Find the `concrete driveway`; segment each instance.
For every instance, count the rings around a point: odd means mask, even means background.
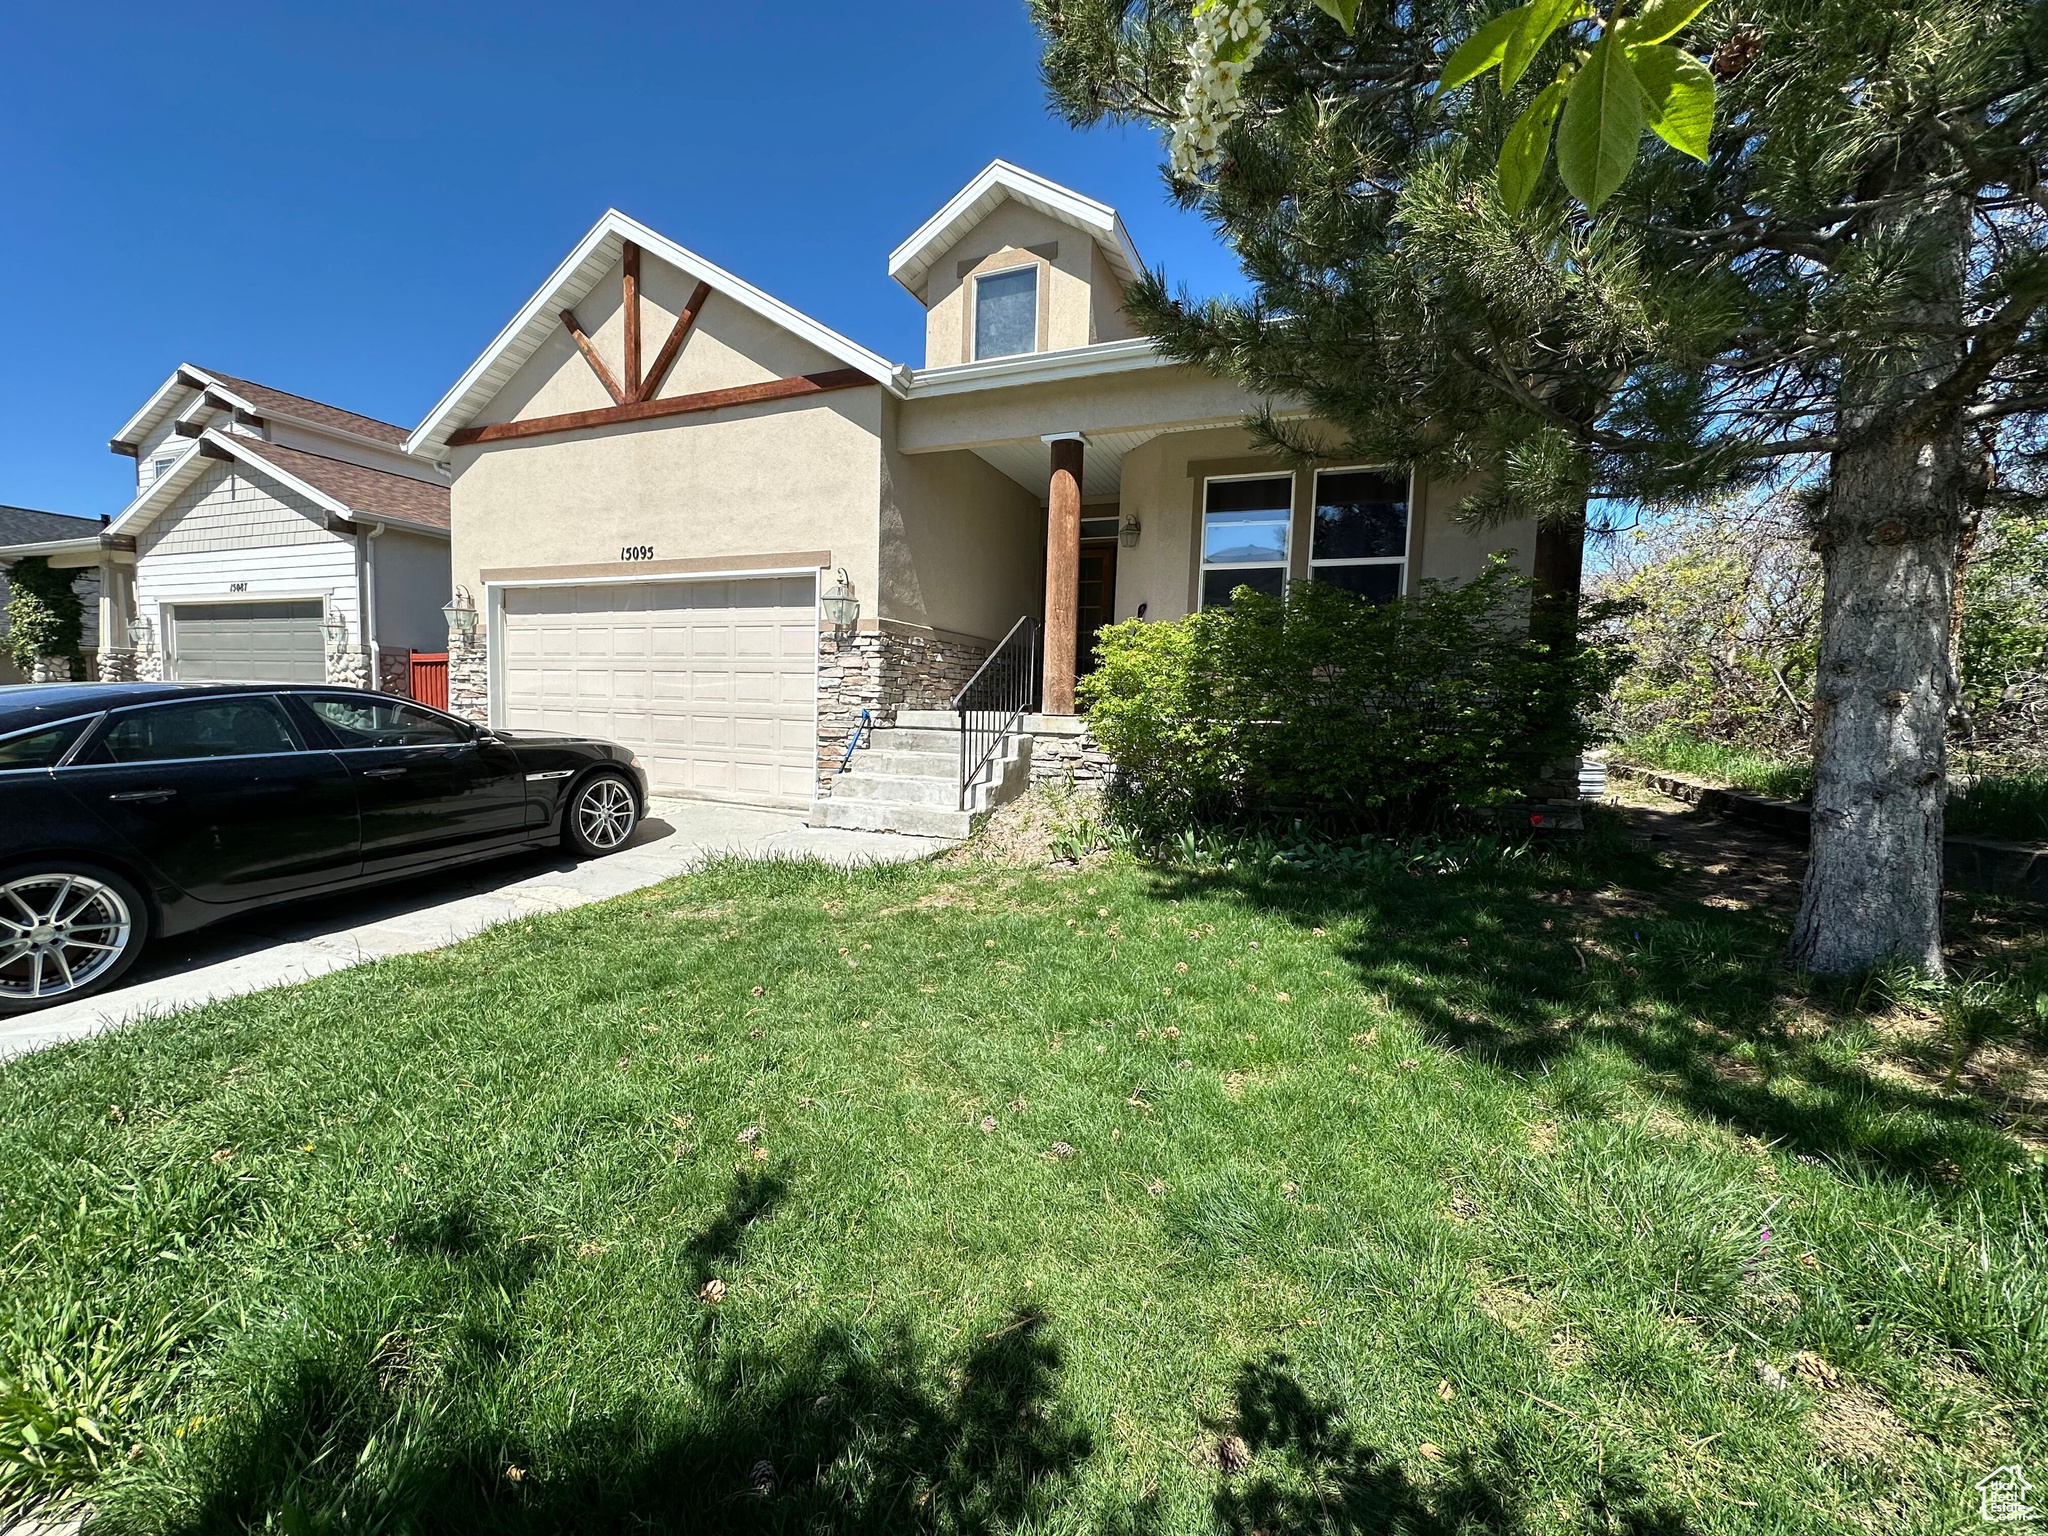
[[[520,854],[392,886],[272,908],[150,946],[121,985],[105,993],[24,1016],[0,1018],[0,1058],[89,1035],[140,1017],[163,1014],[218,998],[294,983],[380,957],[430,950],[460,941],[493,924],[615,897],[682,873],[721,853],[773,858],[813,857],[846,866],[914,860],[951,845],[942,840],[808,827],[802,813],[656,797],[632,844],[607,858],[578,862],[559,852]]]

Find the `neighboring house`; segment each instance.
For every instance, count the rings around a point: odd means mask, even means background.
[[[57,560],[61,567],[82,553],[91,556],[71,582],[83,605],[81,648],[91,674],[98,641],[98,542],[105,520],[0,505],[0,642],[8,635],[7,605],[11,595],[5,572],[18,559],[38,556]],[[4,647],[0,644],[0,686],[31,681]]]
[[[1258,404],[1231,381],[1169,360],[1131,331],[1119,298],[1140,260],[1113,209],[996,161],[890,256],[887,270],[927,311],[925,367],[891,363],[620,213],[607,212],[412,434],[409,451],[450,462],[456,604],[477,609],[472,637],[450,653],[454,707],[507,728],[575,729],[613,737],[637,751],[661,791],[818,808],[828,824],[962,832],[953,740],[904,710],[942,708],[1023,617],[1045,621],[1038,760],[1072,761],[1085,744],[1072,699],[1097,627],[1116,618],[1175,618],[1244,584],[1277,593],[1287,580],[1331,580],[1369,597],[1394,596],[1424,578],[1465,579],[1504,545],[1529,569],[1534,525],[1476,535],[1452,519],[1466,486],[1432,484],[1402,467],[1341,462],[1294,471],[1256,448],[1240,424]],[[842,569],[860,608],[850,634],[821,622],[820,599]],[[899,730],[837,773],[861,714]]]
[[[136,497],[100,537],[102,675],[182,680],[326,681],[409,693],[412,652],[444,654],[449,580],[447,479],[439,467],[406,454],[404,429],[279,390],[187,365],[180,366],[110,441],[111,450],[137,460]]]

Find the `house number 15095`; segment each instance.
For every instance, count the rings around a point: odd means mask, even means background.
[[[655,548],[650,544],[621,547],[620,557],[622,561],[633,561],[650,560],[655,557]]]

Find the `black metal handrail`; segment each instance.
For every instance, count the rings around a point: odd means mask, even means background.
[[[950,704],[959,717],[960,745],[960,809],[968,810],[971,786],[1023,717],[1035,706],[1039,681],[1038,655],[1039,621],[1027,615],[1020,618]]]

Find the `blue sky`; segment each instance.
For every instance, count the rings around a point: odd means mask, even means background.
[[[1234,265],[1200,222],[1171,208],[1160,188],[1157,141],[1140,129],[1073,132],[1047,116],[1021,0],[895,0],[647,7],[334,3],[318,6],[11,5],[0,19],[1,286],[17,296],[0,383],[0,502],[82,514],[118,511],[132,486],[132,466],[104,442],[181,360],[413,426],[605,207],[613,204],[895,361],[921,362],[921,311],[884,273],[886,253],[989,160],[1000,155],[1119,207],[1144,259],[1201,293],[1237,285]]]

